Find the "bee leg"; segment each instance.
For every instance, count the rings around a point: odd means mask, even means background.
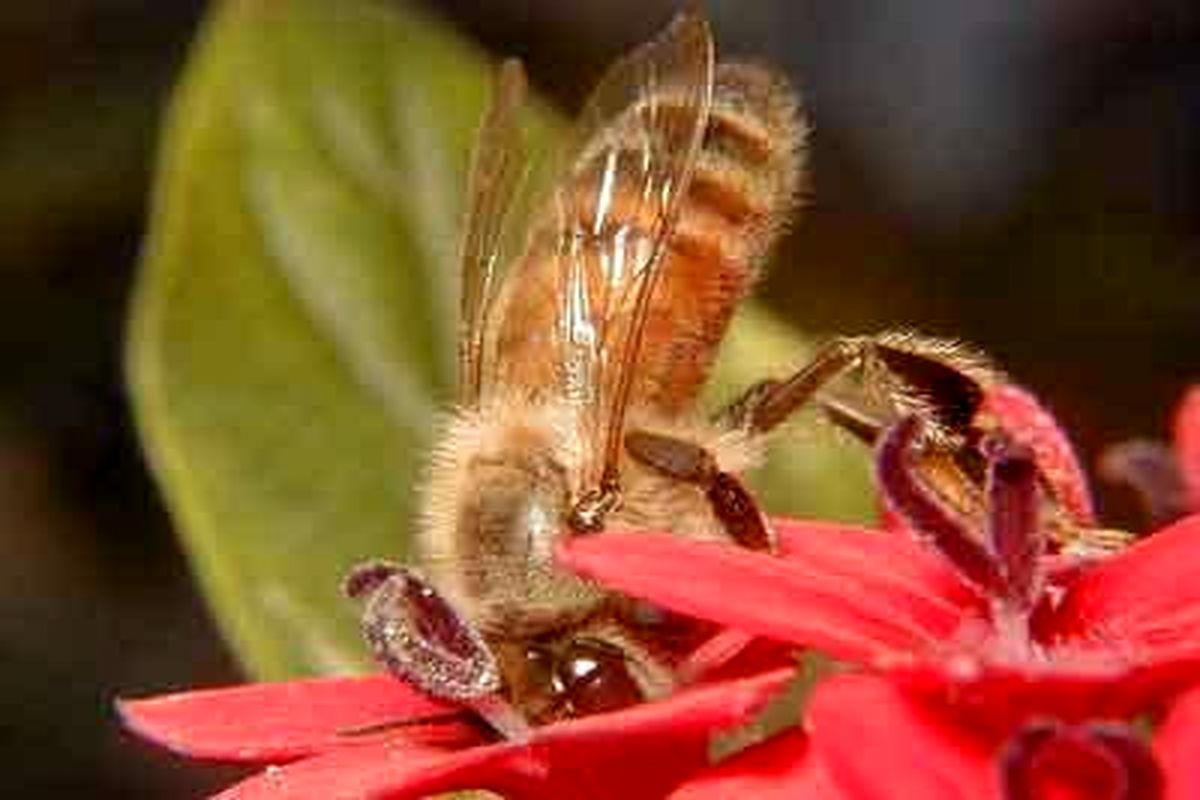
[[[785,380],[768,379],[752,385],[745,393],[719,413],[717,421],[728,427],[741,429],[753,433],[766,433],[773,429],[813,399],[819,390],[851,368],[860,363],[864,352],[870,345],[870,340],[862,337],[840,337],[823,346],[809,363]]]
[[[344,591],[351,599],[363,600],[362,631],[377,660],[396,677],[434,696],[468,705],[499,733],[510,739],[521,739],[528,735],[528,723],[501,695],[502,681],[499,667],[492,651],[476,628],[450,605],[430,584],[408,567],[376,560],[354,568],[344,582]]]
[[[882,391],[892,399],[915,395],[923,401],[927,422],[948,433],[963,433],[970,427],[983,396],[982,386],[967,370],[956,365],[953,345],[945,342],[884,334],[879,336],[840,337],[823,346],[809,363],[784,380],[769,379],[754,385],[718,415],[718,423],[754,434],[769,432],[814,399],[822,389],[851,370],[860,370],[869,390]],[[873,441],[885,423],[845,401],[821,398],[820,403],[833,421],[868,441]]]
[[[714,457],[709,451],[696,443],[657,433],[639,430],[631,430],[625,434],[625,447],[630,456],[639,462],[671,478],[697,486],[703,490],[716,516],[733,540],[745,547],[756,550],[774,551],[775,547],[774,537],[765,519],[747,488],[735,475],[720,470]]]
[[[866,410],[844,399],[828,397],[818,399],[817,403],[826,416],[835,424],[852,435],[864,444],[872,447],[886,428],[886,423]]]

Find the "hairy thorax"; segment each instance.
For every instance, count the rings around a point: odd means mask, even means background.
[[[574,625],[598,612],[610,597],[593,585],[554,567],[554,543],[568,532],[566,518],[580,491],[580,439],[570,409],[556,403],[495,402],[477,411],[452,416],[430,463],[421,533],[422,561],[435,584],[490,637],[527,637]],[[626,457],[622,466],[622,506],[608,518],[607,527],[671,531],[694,538],[722,539],[724,535],[700,489],[655,473]],[[631,414],[631,428],[640,426],[693,441],[712,450],[723,469],[740,473],[756,457],[744,436],[723,432],[704,422],[648,419]]]

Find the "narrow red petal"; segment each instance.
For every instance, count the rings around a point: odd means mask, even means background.
[[[892,800],[897,797],[923,800],[974,800],[994,796],[993,775],[988,748],[961,729],[905,696],[897,687],[882,679],[864,675],[843,675],[827,680],[816,689],[808,710],[808,725],[814,750],[845,795],[861,800]]]
[[[997,424],[1017,441],[1031,448],[1040,470],[1054,488],[1058,498],[1080,525],[1095,525],[1095,510],[1086,476],[1068,436],[1048,410],[1029,392],[1011,383],[988,387],[978,412],[979,419]]]
[[[699,732],[706,735],[713,730],[735,725],[752,715],[784,688],[795,675],[795,669],[785,668],[747,678],[686,689],[662,700],[636,705],[616,712],[587,716],[538,729],[535,733],[536,741],[559,747],[567,745],[624,747],[641,739],[649,742],[666,736],[689,735]]]
[[[955,615],[978,602],[971,589],[943,559],[923,544],[911,538],[897,537],[889,531],[877,531],[849,525],[811,520],[772,518],[771,524],[777,536],[780,554],[785,559],[809,564],[848,579],[865,573],[871,575],[873,586],[886,584],[886,591],[907,595],[912,602],[933,604],[933,614],[948,613]],[[881,560],[886,560],[888,569],[880,571]]]
[[[434,700],[388,675],[361,677],[302,680],[177,693],[140,700],[118,700],[117,707],[125,725],[134,732],[176,752],[192,757],[239,762],[276,762],[296,759],[338,746],[361,743],[362,737],[347,734],[351,730],[455,712],[456,708]],[[451,724],[394,729],[390,735],[412,741],[431,741],[443,736],[459,743],[468,733],[466,726]]]
[[[1166,792],[1163,800],[1193,800],[1200,796],[1200,731],[1200,689],[1194,689],[1179,698],[1173,705],[1154,736],[1153,750],[1166,777]]]
[[[723,629],[689,653],[675,668],[676,676],[682,685],[747,677],[785,667],[794,667],[796,662],[795,649],[789,645],[765,639],[735,629]]]
[[[1188,491],[1191,510],[1200,514],[1200,384],[1188,390],[1176,413],[1173,426],[1173,439],[1181,473]]]
[[[621,798],[625,800],[650,800],[661,797],[707,763],[708,743],[714,731],[743,722],[783,689],[794,671],[782,670],[755,678],[686,691],[662,701],[537,729],[530,743],[493,745],[451,753],[397,746],[388,741],[337,750],[284,767],[271,768],[225,791],[219,800],[297,800],[320,797],[352,800],[416,798],[442,792],[471,789],[490,789],[514,798],[531,797]]]
[[[528,750],[510,745],[482,747],[452,752],[395,747],[389,742],[376,742],[362,747],[336,750],[281,767],[271,767],[217,795],[215,800],[312,800],[319,798],[342,800],[401,800],[405,798],[420,798],[464,788],[477,788],[505,792],[512,798],[546,796],[527,790],[538,781],[539,765]]]
[[[828,526],[787,523],[776,524],[785,548],[783,557],[751,552],[726,545],[689,541],[665,535],[646,533],[615,533],[569,539],[559,553],[569,568],[668,609],[785,642],[817,648],[844,659],[867,660],[892,652],[922,647],[949,635],[962,623],[964,591],[951,571],[918,545],[887,534],[844,528],[834,532]]]
[[[846,797],[834,784],[821,763],[810,751],[806,735],[795,729],[751,748],[688,781],[670,795],[671,800],[742,800],[749,798],[764,800],[838,800]]]
[[[533,745],[544,750],[550,780],[548,797],[580,797],[580,786],[598,787],[594,796],[627,800],[658,800],[685,779],[708,766],[710,741],[715,733],[746,723],[782,691],[795,675],[795,670],[788,668],[745,679],[689,689],[661,701],[639,705],[618,712],[582,718],[538,730]]]
[[[1146,659],[1154,648],[1173,650],[1200,648],[1200,568],[1200,513],[1177,521],[1081,574],[1070,586],[1050,625],[1061,637],[1106,640],[1114,647],[1127,650],[1134,656]]]

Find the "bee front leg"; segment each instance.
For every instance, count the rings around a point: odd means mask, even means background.
[[[742,546],[756,550],[774,551],[775,547],[774,537],[755,501],[746,487],[735,475],[721,470],[712,454],[705,448],[695,443],[662,434],[639,430],[633,430],[626,433],[624,441],[626,450],[632,458],[666,476],[697,486],[703,490],[716,516],[732,539]]]

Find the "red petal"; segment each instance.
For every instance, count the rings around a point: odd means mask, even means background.
[[[223,791],[215,800],[312,800],[316,798],[343,800],[379,800],[383,798],[419,798],[463,788],[484,788],[511,793],[512,797],[540,796],[525,792],[524,787],[536,782],[539,767],[528,750],[509,745],[484,747],[452,752],[393,747],[391,742],[376,742],[362,747],[336,750],[282,767],[272,767]]]
[[[660,797],[706,763],[711,732],[743,722],[777,694],[794,674],[792,670],[782,670],[755,678],[682,692],[670,699],[538,729],[528,744],[502,744],[450,753],[396,746],[391,742],[377,742],[357,748],[345,748],[279,768],[270,768],[220,794],[221,800],[298,800],[317,797],[351,800],[424,797],[431,794],[466,789],[491,789],[515,797],[585,797],[647,800]]]
[[[669,796],[674,800],[742,800],[747,797],[759,800],[838,800],[845,796],[832,781],[819,760],[810,752],[806,736],[800,730],[793,730],[747,750],[690,780]]]
[[[783,545],[783,558],[717,544],[689,541],[670,536],[647,533],[614,533],[568,539],[559,555],[569,567],[627,593],[643,597],[662,607],[770,638],[821,649],[843,659],[868,660],[893,651],[927,646],[953,632],[963,619],[966,592],[953,572],[917,544],[891,535],[846,527],[780,521],[775,524]]]
[[[1052,716],[1067,721],[1080,721],[1099,716],[1120,716],[1136,711],[1146,700],[1141,674],[1127,664],[1117,662],[1110,657],[1106,663],[1088,663],[1078,660],[1034,657],[1005,663],[987,661],[976,655],[963,654],[936,660],[915,661],[890,666],[885,677],[912,695],[942,704],[971,719],[978,730],[1002,736],[1030,717]]]
[[[1129,548],[1085,571],[1068,587],[1066,595],[1050,624],[1061,636],[1102,642],[1126,651],[1139,661],[1154,659],[1156,651],[1179,653],[1200,648],[1200,561],[1200,518],[1199,514],[1182,519],[1138,542]]]
[[[660,702],[642,704],[616,713],[591,716],[538,730],[533,743],[545,747],[552,787],[558,787],[551,797],[578,796],[580,785],[600,786],[598,796],[625,800],[661,798],[686,778],[709,765],[709,745],[714,732],[744,724],[781,692],[796,674],[789,668],[746,679],[688,689]]]
[[[117,707],[125,725],[138,734],[176,752],[192,757],[241,762],[274,762],[292,760],[338,746],[362,744],[365,737],[346,734],[349,730],[454,712],[459,709],[436,701],[388,675],[361,677],[302,680],[187,692],[131,701],[118,701]],[[464,724],[445,723],[434,726],[416,726],[390,730],[390,738],[402,737],[409,742],[426,742],[443,737],[457,744],[470,735]]]
[[[754,636],[745,632],[732,629],[724,629],[689,653],[675,668],[676,677],[682,685],[746,677],[784,667],[794,666],[796,662],[794,647]]]
[[[1196,758],[1200,750],[1200,689],[1194,689],[1177,700],[1155,734],[1153,745],[1155,755],[1166,777],[1166,792],[1163,800],[1194,800],[1200,796],[1200,758]]]
[[[1019,442],[1032,449],[1039,468],[1055,490],[1058,498],[1080,525],[1095,525],[1095,513],[1086,475],[1080,464],[1069,438],[1050,412],[1030,393],[1016,385],[1004,384],[987,388],[977,415],[985,421],[989,418]]]
[[[864,675],[843,675],[827,680],[816,689],[808,710],[808,725],[814,750],[845,794],[860,800],[893,800],[898,797],[925,800],[967,800],[994,796],[989,748],[946,720],[911,700],[887,681]]]
[[[781,556],[787,560],[807,564],[848,580],[864,575],[870,575],[870,587],[883,586],[885,592],[906,596],[909,601],[919,604],[931,604],[934,617],[945,613],[960,616],[964,608],[974,608],[978,600],[969,587],[943,558],[918,541],[894,536],[890,532],[870,530],[855,526],[827,522],[773,518],[771,524],[777,536]]]
[[[1189,388],[1175,415],[1173,436],[1175,448],[1182,476],[1187,487],[1191,509],[1200,514],[1200,385]]]

